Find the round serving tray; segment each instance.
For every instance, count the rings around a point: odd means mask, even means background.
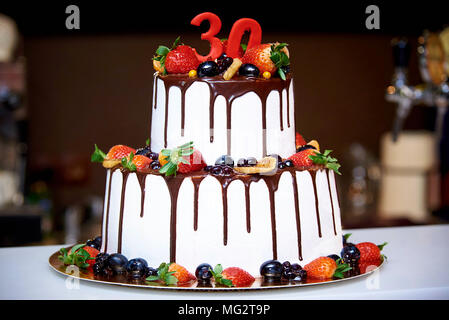
[[[284,281],[269,282],[263,281],[263,277],[256,277],[256,281],[249,287],[229,287],[213,284],[202,284],[195,281],[186,284],[178,285],[167,285],[155,282],[149,282],[144,279],[140,280],[132,280],[125,276],[102,277],[96,276],[92,272],[64,265],[58,258],[60,254],[59,251],[52,254],[49,258],[49,264],[52,269],[61,274],[70,277],[82,280],[105,284],[154,289],[171,290],[209,291],[261,290],[272,289],[291,288],[338,283],[359,278],[368,276],[381,268],[385,263],[385,259],[382,259],[381,263],[376,266],[368,267],[366,272],[362,273],[359,271],[346,273],[344,278],[340,279],[318,280],[309,279],[304,282]],[[66,249],[69,250],[71,246]]]

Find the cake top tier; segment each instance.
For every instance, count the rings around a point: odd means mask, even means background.
[[[236,21],[232,27],[228,38],[220,39],[216,37],[221,28],[221,22],[218,16],[210,12],[206,12],[198,15],[192,19],[191,24],[198,26],[204,21],[208,21],[210,26],[208,31],[200,35],[201,39],[209,41],[211,48],[209,53],[204,56],[199,54],[195,48],[185,44],[181,44],[180,37],[175,40],[170,48],[164,45],[158,47],[153,58],[153,65],[156,71],[163,75],[170,74],[187,74],[191,77],[204,77],[222,75],[223,80],[229,80],[236,74],[251,77],[262,77],[269,80],[274,74],[285,80],[290,67],[289,54],[286,43],[261,43],[262,37],[262,29],[255,19],[243,18]],[[240,43],[245,32],[249,32],[249,39],[247,44]]]

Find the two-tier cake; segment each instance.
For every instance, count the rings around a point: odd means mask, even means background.
[[[112,147],[106,155],[97,148],[92,160],[102,162],[107,171],[102,228],[101,252],[122,254],[129,258],[140,257],[156,267],[163,262],[175,262],[193,273],[201,263],[241,268],[258,277],[261,264],[270,259],[295,262],[304,265],[318,257],[341,253],[343,246],[339,204],[335,177],[339,166],[328,150],[321,152],[316,140],[307,143],[295,130],[295,108],[293,75],[290,69],[289,52],[285,43],[260,44],[253,38],[245,49],[235,37],[229,40],[211,41],[211,53],[205,57],[198,54],[195,49],[176,40],[172,47],[159,46],[153,59],[155,70],[153,88],[151,135],[146,147],[136,148],[120,145]],[[257,34],[257,28],[246,28]]]

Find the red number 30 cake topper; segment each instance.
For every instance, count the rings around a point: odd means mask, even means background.
[[[243,18],[238,20],[234,23],[228,38],[228,43],[225,54],[233,58],[240,58],[239,53],[239,49],[242,37],[245,31],[249,31],[250,35],[247,47],[249,49],[261,43],[262,31],[260,24],[256,20],[248,18]],[[204,12],[193,18],[191,22],[192,25],[199,26],[205,20],[209,21],[210,27],[208,31],[201,34],[201,39],[209,41],[211,49],[208,55],[204,56],[196,53],[198,59],[202,62],[208,60],[213,60],[219,57],[223,52],[223,46],[221,40],[216,37],[221,28],[222,23],[218,16],[210,12]]]

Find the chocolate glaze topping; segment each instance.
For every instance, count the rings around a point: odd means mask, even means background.
[[[177,203],[178,195],[180,187],[185,178],[190,178],[194,186],[194,216],[193,227],[195,231],[198,229],[198,197],[200,184],[206,176],[210,175],[216,178],[220,182],[222,190],[223,208],[223,243],[227,246],[228,232],[228,206],[227,189],[231,182],[235,180],[239,180],[243,182],[245,189],[245,202],[246,212],[247,232],[251,233],[250,192],[250,186],[252,182],[257,182],[262,179],[266,183],[269,193],[272,239],[273,259],[277,259],[277,242],[275,208],[275,193],[278,189],[279,181],[282,173],[287,172],[291,173],[294,199],[298,247],[298,259],[302,261],[301,229],[299,201],[296,172],[299,171],[308,170],[312,177],[312,181],[314,189],[318,232],[319,237],[322,237],[321,230],[321,226],[318,205],[318,197],[315,179],[317,170],[324,170],[323,166],[315,165],[316,166],[305,168],[286,168],[282,170],[278,170],[275,174],[270,176],[257,174],[251,175],[241,174],[236,172],[228,176],[216,176],[204,171],[200,171],[186,174],[179,174],[174,177],[168,177],[161,175],[157,171],[149,169],[143,172],[136,172],[137,177],[141,190],[141,208],[140,217],[143,217],[144,211],[145,179],[148,174],[152,174],[159,175],[164,178],[169,191],[171,204],[170,223],[170,262],[176,262],[176,237]],[[121,193],[119,220],[118,248],[117,252],[121,253],[122,245],[122,236],[125,194],[129,171],[118,166],[111,169],[109,183],[107,187],[108,199],[105,212],[106,216],[105,227],[105,252],[107,252],[107,239],[109,222],[110,198],[113,172],[118,169],[122,172],[123,178]],[[332,207],[332,215],[334,227],[334,233],[336,236],[336,230],[333,204]],[[332,205],[332,195],[329,188],[329,193]],[[329,185],[329,176],[326,174],[328,181]]]
[[[226,101],[227,127],[228,131],[227,144],[227,154],[231,154],[231,140],[229,134],[231,127],[232,104],[233,100],[249,92],[253,92],[258,95],[262,103],[262,118],[263,140],[263,154],[266,154],[266,100],[271,91],[275,90],[279,93],[280,99],[280,131],[284,130],[283,125],[283,103],[282,92],[286,89],[287,97],[287,123],[290,128],[289,110],[290,106],[289,98],[290,96],[288,91],[291,81],[291,75],[288,75],[286,81],[279,78],[265,79],[246,77],[236,75],[230,80],[224,80],[221,76],[198,78],[191,78],[186,75],[175,75],[156,75],[155,84],[155,102],[154,109],[157,109],[157,84],[159,79],[164,82],[165,90],[165,112],[164,135],[164,147],[167,148],[167,140],[169,93],[170,87],[176,87],[180,89],[181,93],[181,135],[184,136],[185,116],[185,94],[188,88],[196,81],[204,82],[210,87],[210,108],[209,112],[210,132],[210,142],[214,141],[214,109],[215,101],[218,96],[223,96]]]

